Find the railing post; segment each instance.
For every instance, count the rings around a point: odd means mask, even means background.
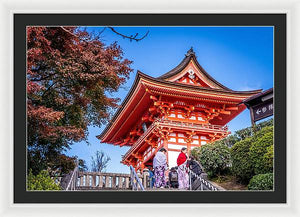
[[[116,187],[116,176],[114,175],[112,175],[112,188],[115,189]]]
[[[103,188],[103,176],[101,175],[99,175],[99,182],[98,186],[101,188]]]
[[[105,177],[105,188],[109,188],[109,176],[107,174]]]
[[[90,180],[89,175],[87,172],[85,179],[85,186],[90,186]]]
[[[123,188],[123,178],[124,177],[120,176],[118,178],[118,188],[121,189]]]
[[[143,184],[144,188],[147,188],[147,184],[148,170],[146,169],[144,170],[143,171]]]
[[[96,185],[96,175],[94,173],[92,176],[92,187],[95,187]]]
[[[80,182],[79,186],[83,186],[83,182],[84,176],[82,173],[80,177]]]
[[[129,189],[129,177],[125,177],[125,188],[128,189]]]

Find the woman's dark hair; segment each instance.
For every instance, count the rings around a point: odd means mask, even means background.
[[[162,148],[158,151],[162,152],[166,152],[168,151],[164,148]]]
[[[180,150],[183,151],[187,149],[187,148],[184,147]]]

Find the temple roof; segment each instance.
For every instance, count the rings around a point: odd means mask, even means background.
[[[158,77],[159,78],[155,78],[148,75],[138,70],[137,73],[136,80],[138,80],[140,78],[146,78],[153,81],[159,82],[163,84],[167,84],[169,85],[181,87],[190,89],[191,90],[205,91],[212,92],[226,93],[241,94],[256,94],[261,92],[262,90],[262,89],[243,91],[235,91],[228,88],[224,89],[209,88],[209,87],[196,86],[182,83],[174,82],[162,79]]]
[[[101,139],[101,142],[114,142],[116,138],[123,136],[125,131],[130,129],[138,119],[135,115],[140,115],[153,103],[150,98],[150,95],[154,94],[183,98],[191,100],[212,102],[213,103],[224,103],[233,105],[237,105],[247,98],[261,92],[261,89],[249,91],[234,91],[224,86],[215,80],[200,66],[192,49],[190,49],[181,63],[176,67],[170,71],[159,77],[155,78],[138,71],[137,72],[134,82],[129,92],[109,123],[101,134],[97,138]],[[190,73],[190,69],[194,71],[194,77],[199,77],[201,84],[185,83],[178,80],[179,79],[185,79],[186,73]],[[225,124],[232,119],[224,119],[224,124]],[[234,114],[231,118],[235,118]]]
[[[204,68],[200,65],[197,59],[192,47],[191,48],[191,49],[186,52],[184,59],[180,62],[181,63],[168,72],[158,77],[157,79],[164,80],[169,80],[173,77],[174,77],[180,73],[188,66],[191,61],[193,61],[198,69],[197,73],[198,72],[201,73],[205,78],[209,80],[213,83],[218,87],[225,90],[232,90],[227,87],[223,85],[217,81],[206,72]]]

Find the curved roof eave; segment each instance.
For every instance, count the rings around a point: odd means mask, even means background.
[[[179,73],[188,65],[191,60],[192,59],[203,74],[210,80],[218,86],[226,90],[231,90],[231,89],[223,85],[217,81],[207,73],[205,69],[202,67],[198,61],[192,48],[186,53],[185,58],[174,68],[168,72],[158,77],[157,78],[157,79],[164,80],[173,76]]]
[[[196,89],[209,91],[216,92],[235,93],[236,94],[256,94],[262,91],[262,89],[255,90],[249,91],[237,91],[220,89],[216,89],[190,85],[181,83],[177,83],[164,80],[152,77],[146,74],[145,74],[138,70],[133,84],[130,90],[120,106],[116,112],[113,116],[113,117],[109,122],[101,134],[96,137],[101,140],[102,140],[103,137],[110,128],[112,124],[118,116],[120,114],[134,92],[141,78],[145,78],[153,81],[170,85],[184,87],[190,89]]]
[[[125,98],[121,104],[118,109],[115,113],[112,118],[107,125],[100,135],[96,136],[98,139],[102,140],[102,139],[105,134],[109,129],[111,126],[111,125],[115,120],[121,112],[123,109],[123,108],[129,100],[132,94],[135,90],[140,79],[140,73],[137,73],[135,77],[135,79],[132,86],[129,91]]]
[[[259,89],[247,91],[235,91],[228,88],[227,90],[225,89],[220,89],[212,88],[197,86],[181,83],[173,82],[157,78],[152,77],[143,73],[139,71],[138,72],[141,77],[144,77],[153,81],[175,86],[184,87],[190,89],[203,90],[215,92],[233,93],[238,94],[254,94],[258,93],[262,91],[262,89]]]

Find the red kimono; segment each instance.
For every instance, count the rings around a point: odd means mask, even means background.
[[[181,152],[178,157],[177,160],[177,165],[179,166],[184,163],[187,159],[186,153],[185,155],[183,152]]]

